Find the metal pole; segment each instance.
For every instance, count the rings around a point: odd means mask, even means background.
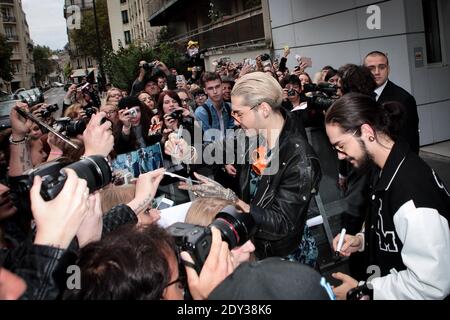
[[[105,79],[106,80],[103,68],[103,63],[101,41],[99,33],[99,29],[97,17],[96,6],[96,1],[94,0],[93,1],[94,18],[95,24],[97,43],[97,53],[99,65],[99,69],[101,77],[102,83],[99,83],[99,89],[103,87]]]

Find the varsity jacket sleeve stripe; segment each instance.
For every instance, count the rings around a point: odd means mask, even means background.
[[[403,244],[401,254],[403,262],[407,269],[398,272],[393,269],[389,275],[370,280],[374,290],[374,299],[444,299],[450,292],[450,239],[449,222],[436,209],[428,208],[417,208],[411,199],[400,207],[394,216],[394,223],[396,231]]]

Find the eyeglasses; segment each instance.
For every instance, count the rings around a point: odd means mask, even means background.
[[[106,115],[106,117],[110,117],[111,116],[118,111],[116,110],[111,110],[109,111],[104,111]]]
[[[240,114],[238,113],[241,111],[237,111],[233,110],[231,111],[231,115],[236,121],[240,122],[240,121],[243,117],[246,114],[252,110],[260,105],[261,103],[255,105],[245,112],[244,112]]]
[[[332,147],[334,150],[338,152],[347,156],[347,154],[344,150],[344,145],[342,143],[343,141],[339,141],[339,143],[333,144]],[[355,135],[359,130],[359,128],[355,130],[351,136],[351,137],[355,136]],[[344,140],[344,141],[350,139],[350,137]]]
[[[166,285],[166,288],[169,287],[174,284],[179,283],[179,289],[183,289],[185,288],[186,278],[184,275],[180,274],[178,278],[177,279],[170,282]]]

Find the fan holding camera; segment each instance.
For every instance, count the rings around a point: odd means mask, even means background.
[[[150,63],[144,60],[139,62],[139,74],[137,78],[132,85],[132,89],[129,96],[137,96],[140,92],[144,91],[151,95],[156,101],[162,89],[158,85],[158,74],[164,73],[168,80],[173,77],[169,69],[163,62],[156,60]]]
[[[151,117],[150,110],[140,102],[139,98],[130,96],[121,99],[118,105],[119,111],[119,123],[114,130],[115,142],[114,150],[119,154],[127,153],[153,144],[159,141],[160,137],[156,136],[149,136],[148,133],[151,126]]]

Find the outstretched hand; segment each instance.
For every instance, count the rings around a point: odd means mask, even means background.
[[[218,198],[231,201],[235,204],[238,200],[237,195],[230,189],[224,187],[219,183],[209,178],[199,174],[194,173],[195,177],[201,182],[201,184],[195,185],[188,184],[184,182],[180,182],[179,188],[183,190],[189,190],[193,192],[195,196],[204,197],[209,197]]]

